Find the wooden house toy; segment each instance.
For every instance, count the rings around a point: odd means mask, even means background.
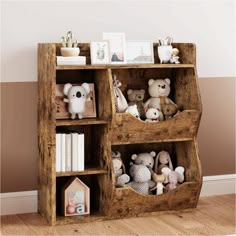
[[[80,180],[80,179],[76,177],[71,180],[66,184],[62,190],[62,202],[63,206],[62,207],[64,216],[68,216],[81,215],[90,214],[90,191],[89,187]]]

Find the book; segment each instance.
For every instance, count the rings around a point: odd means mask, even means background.
[[[62,100],[67,97],[63,94],[63,92],[64,84],[56,84],[56,119],[70,119],[70,115],[68,111],[68,103],[66,103]],[[87,96],[88,99],[87,100],[85,105],[86,107],[85,111],[83,114],[83,118],[96,118],[97,114],[96,115],[96,110],[95,91],[94,85],[93,83],[89,83],[90,88],[90,92]],[[81,84],[72,84],[74,86],[79,85]]]
[[[64,172],[66,171],[65,166],[66,166],[65,159],[66,154],[65,151],[65,133],[62,133],[61,136],[61,171]]]
[[[81,56],[69,57],[58,56],[56,57],[57,65],[86,65],[86,58],[85,56]]]
[[[56,135],[56,172],[61,172],[61,135],[62,134],[58,133]]]
[[[65,169],[66,171],[70,171],[72,170],[71,168],[72,164],[72,160],[71,147],[72,147],[71,140],[71,134],[65,134]]]
[[[72,151],[71,149],[72,157],[72,171],[78,171],[78,135],[77,133],[73,133],[71,134],[72,138],[71,137],[72,145]]]
[[[78,136],[78,170],[80,171],[84,171],[84,135],[83,133],[79,133]]]

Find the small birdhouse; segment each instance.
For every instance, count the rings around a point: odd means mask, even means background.
[[[63,215],[66,216],[82,215],[89,214],[90,212],[90,190],[88,186],[83,183],[80,179],[76,177],[71,180],[66,184],[62,190],[62,197],[63,203],[62,201],[63,207],[62,206],[63,211]]]

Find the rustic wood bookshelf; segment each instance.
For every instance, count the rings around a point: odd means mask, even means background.
[[[152,212],[167,211],[192,208],[197,206],[202,183],[202,175],[196,138],[202,110],[196,67],[196,48],[194,44],[188,43],[178,43],[172,45],[180,50],[181,64],[160,64],[157,54],[157,44],[154,44],[154,55],[155,63],[150,65],[91,65],[89,44],[79,44],[81,55],[86,56],[86,66],[56,66],[56,56],[60,54],[60,45],[51,43],[38,44],[38,125],[39,159],[39,211],[51,225],[102,220],[142,215]],[[159,195],[141,195],[129,187],[115,188],[115,179],[112,167],[111,150],[119,151],[128,170],[131,155],[135,153],[155,151],[157,153],[163,149],[168,151],[175,166],[180,165],[185,166],[185,182],[172,191]],[[145,101],[148,97],[147,87],[149,78],[159,79],[167,77],[171,79],[171,91],[170,98],[183,107],[183,111],[179,113],[174,117],[155,124],[137,120],[128,113],[116,113],[112,83],[112,74],[115,74],[122,84],[121,90],[125,94],[128,89],[145,88],[146,92]],[[95,87],[97,118],[90,119],[74,120],[67,119],[63,120],[56,119],[55,89],[57,84],[80,83],[85,82],[94,83]],[[55,164],[56,154],[56,131],[70,132],[76,130],[85,134],[85,171],[79,172],[56,172]],[[71,178],[76,176],[81,179],[90,189],[91,196],[90,201],[90,215],[64,217],[61,213],[61,189]]]

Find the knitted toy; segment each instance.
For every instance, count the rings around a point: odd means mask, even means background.
[[[134,162],[136,164],[142,164],[149,167],[153,168],[154,164],[154,157],[156,156],[156,152],[152,151],[149,153],[145,153],[133,154],[131,157],[131,158]]]
[[[159,152],[155,160],[155,165],[154,169],[155,173],[160,174],[162,174],[162,171],[161,171],[163,167],[169,167],[172,171],[173,169],[173,167],[171,159],[169,153],[166,151],[163,151]]]
[[[116,180],[116,187],[121,187],[126,186],[124,185],[130,181],[130,177],[126,174],[125,167],[122,161],[120,152],[116,151],[117,152],[112,152],[112,162],[115,176]]]
[[[64,85],[63,93],[68,97],[63,99],[64,102],[68,103],[68,110],[71,115],[71,118],[74,119],[76,118],[76,114],[78,114],[78,118],[81,119],[83,118],[83,114],[85,110],[85,103],[87,99],[88,98],[86,98],[90,91],[90,88],[88,83],[84,83],[80,86],[72,86],[72,84],[68,83]]]
[[[126,185],[129,186],[139,193],[146,195],[150,193],[150,189],[154,187],[155,185],[155,184],[151,179],[151,173],[147,166],[146,166],[142,164],[135,164],[131,163],[130,172],[130,176],[134,179],[129,183]]]

